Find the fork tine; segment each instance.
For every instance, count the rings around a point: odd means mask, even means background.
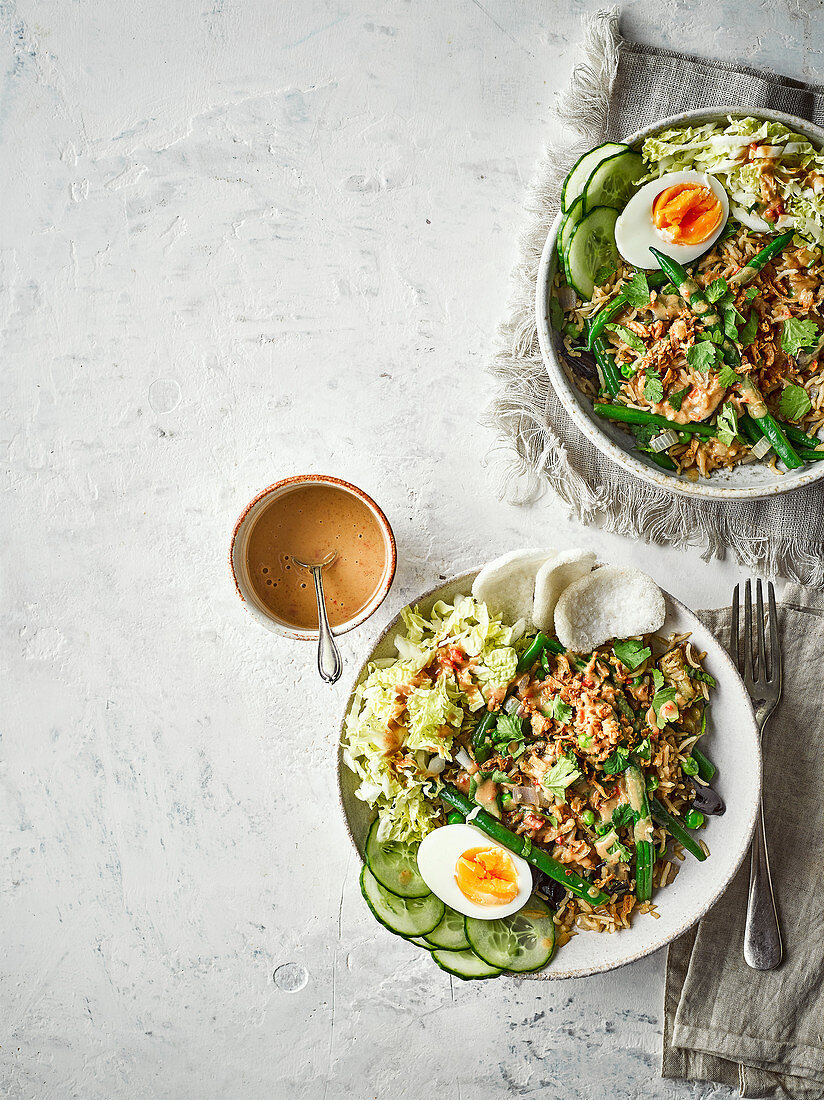
[[[758,579],[756,588],[757,596],[757,622],[758,654],[758,678],[764,681],[769,679],[765,636],[764,609],[762,586],[761,579]]]
[[[781,677],[781,656],[774,588],[772,580],[768,584],[769,618],[770,642],[770,681],[780,683]]]
[[[752,633],[752,603],[751,582],[748,578],[745,585],[744,622],[743,673],[745,680],[754,680]]]
[[[730,650],[734,661],[739,670],[741,669],[741,664],[739,656],[739,586],[737,583],[733,589],[730,634]]]

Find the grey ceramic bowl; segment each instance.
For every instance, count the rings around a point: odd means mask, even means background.
[[[706,749],[719,771],[713,785],[728,805],[724,816],[707,818],[708,826],[702,833],[712,855],[702,864],[687,856],[675,881],[654,897],[661,917],[639,916],[630,928],[614,935],[581,932],[559,950],[547,968],[523,978],[552,979],[584,976],[617,968],[652,953],[681,935],[705,914],[727,888],[748,850],[758,810],[761,782],[760,745],[749,697],[727,652],[686,606],[665,593],[668,615],[662,632],[692,633],[696,646],[707,653],[705,665],[719,685],[713,694],[711,731],[706,735]],[[348,833],[362,860],[367,832],[375,812],[354,796],[358,780],[346,766],[339,748],[338,773],[340,798]],[[476,571],[455,578],[415,600],[425,615],[437,600],[452,602],[457,595],[470,592]],[[355,688],[365,675],[369,661],[397,656],[392,639],[404,628],[399,614],[386,628],[357,676],[345,710],[348,714]],[[391,935],[376,927],[376,935]]]
[[[720,500],[739,500],[765,497],[810,485],[824,477],[824,463],[815,463],[799,470],[777,475],[762,464],[755,463],[728,471],[715,471],[709,479],[691,481],[683,475],[665,472],[632,447],[632,437],[616,425],[596,417],[592,410],[592,401],[579,391],[567,365],[557,352],[549,318],[549,292],[557,268],[556,241],[561,219],[560,213],[553,223],[544,248],[538,272],[536,295],[536,314],[539,339],[544,362],[558,397],[577,426],[596,448],[623,469],[651,484],[671,492],[698,498]],[[761,118],[779,122],[804,135],[818,146],[824,147],[824,130],[800,118],[764,109],[754,110],[731,106],[679,114],[660,121],[626,138],[628,144],[638,148],[645,138],[673,126],[722,121],[728,116]]]

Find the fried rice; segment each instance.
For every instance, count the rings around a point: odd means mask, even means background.
[[[790,245],[746,286],[731,286],[734,305],[744,319],[754,314],[757,324],[752,342],[742,348],[742,363],[737,375],[750,374],[758,384],[770,412],[779,417],[779,399],[786,385],[802,386],[810,400],[810,410],[794,423],[813,437],[824,425],[824,345],[794,356],[781,348],[783,323],[790,318],[812,321],[824,332],[824,262],[820,245]],[[702,372],[688,365],[687,350],[702,339],[700,323],[679,294],[653,290],[645,308],[627,307],[613,319],[644,345],[642,356],[628,344],[619,331],[605,330],[618,366],[626,376],[614,401],[666,417],[677,431],[679,424],[704,420],[730,401],[738,415],[747,411],[736,383],[725,387],[714,372]],[[718,440],[682,435],[681,441],[667,451],[680,472],[693,479],[709,476],[713,470],[756,461],[750,442],[737,435],[728,445]],[[702,256],[692,277],[704,289],[719,278],[727,280],[770,242],[771,238],[741,227]],[[629,265],[621,264],[608,280],[595,288],[591,301],[581,302],[557,275],[554,290],[567,324],[583,332],[587,321],[619,293],[635,272]],[[663,385],[663,400],[655,402],[644,396],[648,370],[655,370]],[[576,383],[589,396],[596,396],[595,383],[576,370]],[[583,353],[568,334],[564,338],[564,350],[574,361]],[[672,407],[667,398],[680,394],[680,408]],[[768,463],[779,473],[773,453]]]

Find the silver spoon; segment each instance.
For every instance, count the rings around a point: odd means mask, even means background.
[[[340,678],[342,670],[342,660],[328,621],[321,575],[324,567],[333,563],[337,556],[337,551],[333,551],[318,563],[306,563],[291,555],[293,563],[311,572],[314,579],[317,604],[319,628],[317,665],[321,678],[328,683],[334,683]]]

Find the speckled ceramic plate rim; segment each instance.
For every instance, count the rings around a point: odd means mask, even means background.
[[[559,213],[550,229],[539,264],[536,289],[536,317],[540,347],[546,368],[559,399],[579,429],[598,450],[619,466],[652,485],[685,496],[725,501],[763,498],[809,486],[824,477],[824,463],[813,464],[813,468],[776,475],[760,484],[740,485],[722,484],[715,478],[692,483],[682,476],[669,474],[644,462],[618,444],[603,429],[584,403],[586,399],[570,380],[554,349],[548,310],[548,290],[555,272],[554,251],[562,215]],[[677,125],[724,120],[727,116],[754,117],[782,123],[824,148],[824,130],[801,118],[767,109],[750,109],[739,106],[722,106],[677,114],[653,123],[625,139],[627,144],[634,145],[659,131]]]
[[[723,666],[725,673],[725,685],[737,693],[743,714],[748,715],[751,747],[757,780],[752,789],[752,806],[739,848],[734,856],[728,876],[684,923],[668,935],[653,939],[644,946],[607,965],[547,970],[519,975],[506,975],[516,980],[556,980],[585,977],[617,969],[643,958],[666,946],[695,925],[721,897],[731,883],[749,850],[758,812],[762,779],[762,760],[760,742],[750,700],[736,667],[723,645],[709,632],[718,650],[712,655],[714,671]],[[396,632],[401,621],[400,610],[376,638],[369,653],[355,677],[340,721],[337,760],[338,798],[347,833],[359,859],[363,860],[363,853],[354,836],[346,809],[343,787],[344,774],[351,775],[342,759],[342,740],[346,715],[350,709],[356,688],[363,678],[379,646],[391,634]],[[472,570],[449,579],[423,593],[405,606],[412,606],[437,599],[439,594],[455,585],[465,583],[468,591],[479,570]],[[700,630],[707,629],[687,606],[662,589],[668,604],[693,621]],[[711,863],[701,865],[711,869]]]

